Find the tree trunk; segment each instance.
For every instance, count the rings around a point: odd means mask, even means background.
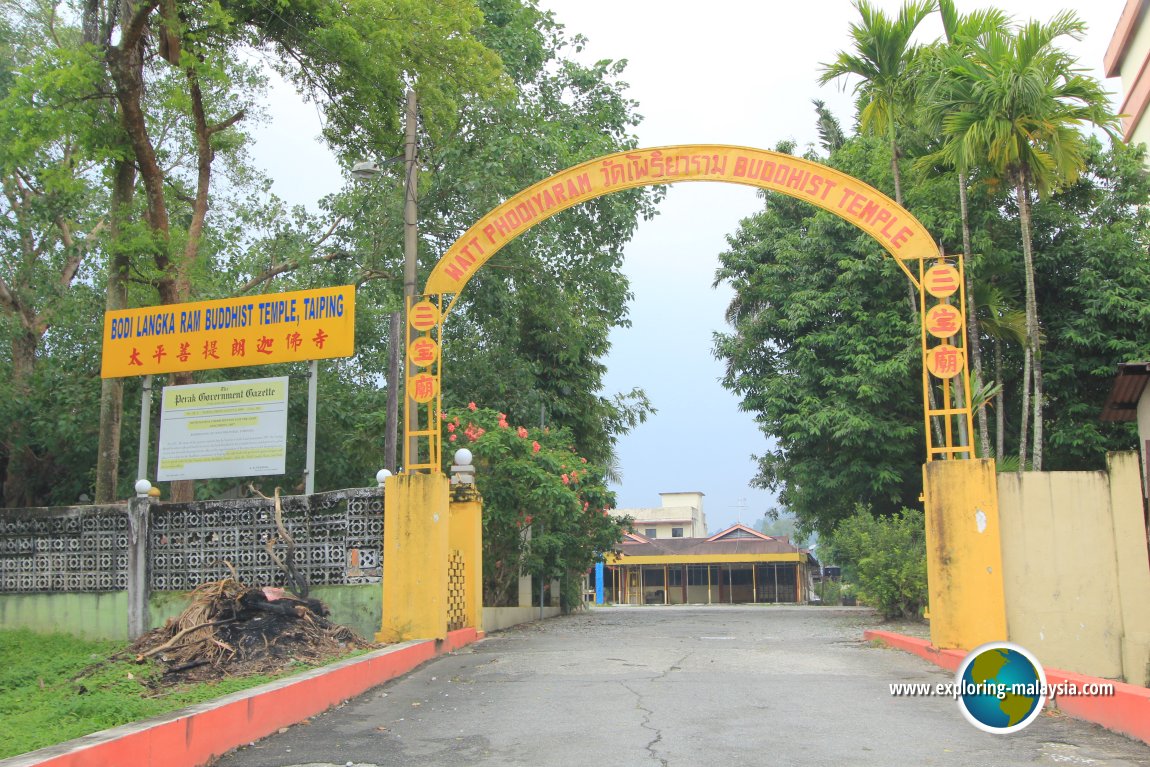
[[[1027,343],[1025,359],[1023,417],[1023,449],[1025,445],[1027,401],[1033,374],[1033,419],[1034,445],[1032,451],[1033,458],[1032,469],[1040,472],[1042,465],[1042,437],[1043,433],[1042,416],[1039,328],[1031,231],[1031,214],[1028,182],[1024,171],[1020,171],[1017,178],[1016,188],[1019,210],[1025,273]],[[1019,452],[1024,456],[1024,449]]]
[[[1019,471],[1026,471],[1030,399],[1030,383],[1032,371],[1032,359],[1029,341],[1024,344],[1024,360],[1022,380],[1020,418],[1021,423],[1020,432],[1019,459]]]
[[[895,201],[900,207],[903,205],[901,185],[901,177],[898,162],[899,151],[896,139],[893,117],[888,127],[891,139],[892,169],[894,184]],[[929,422],[934,436],[933,445],[938,446],[945,442],[941,425],[936,417],[930,417]],[[914,285],[907,282],[908,302],[914,315],[919,316],[918,297]],[[936,395],[933,382],[928,375],[927,397],[927,405],[930,410],[938,409]],[[931,455],[927,454],[927,461],[931,461]]]
[[[974,282],[972,266],[972,253],[967,190],[965,174],[961,170],[958,174],[961,224],[963,241],[964,272],[966,285],[967,342],[975,379],[979,383],[985,384],[980,345],[980,334],[977,316],[977,309],[974,299]],[[978,408],[977,415],[981,457],[986,457],[990,455],[988,420],[985,406]]]
[[[996,460],[1001,464],[1005,455],[1005,387],[1000,385],[997,397],[996,422]],[[996,340],[994,345],[995,349],[995,371],[997,380],[1001,383],[1003,374],[1003,359],[1002,344],[1001,340]]]
[[[95,495],[95,503],[108,503],[116,500],[117,491],[123,407],[123,380],[119,378],[103,378],[101,384],[99,434]],[[130,259],[118,244],[125,222],[130,213],[135,181],[135,165],[127,159],[117,162],[113,190],[110,205],[110,238],[112,255],[109,266],[106,300],[106,312],[127,308],[127,277]]]
[[[8,460],[4,489],[5,505],[9,508],[23,508],[33,506],[32,490],[29,479],[35,475],[34,463],[35,459],[25,418],[29,412],[28,401],[36,361],[37,337],[34,332],[25,327],[18,327],[11,343],[11,395],[14,401],[14,420],[7,425],[5,444]]]

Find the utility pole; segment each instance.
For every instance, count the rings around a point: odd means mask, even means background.
[[[387,408],[384,467],[394,475],[397,471],[397,449],[399,425],[399,393],[403,385],[400,380],[402,358],[405,351],[402,347],[404,334],[402,329],[404,325],[403,312],[391,312],[390,317],[390,343],[388,365],[386,380],[387,390]]]
[[[404,325],[407,329],[403,334],[404,340],[400,354],[400,375],[405,377],[406,363],[402,362],[411,341],[411,328],[407,321],[406,314],[413,302],[416,290],[418,234],[417,221],[417,171],[416,167],[417,145],[417,99],[414,90],[409,88],[406,93],[405,132],[404,250]],[[419,430],[418,415],[418,404],[406,396],[405,409],[405,422],[409,431]],[[418,439],[413,437],[405,444],[404,465],[408,466],[418,461]],[[406,393],[406,377],[402,386]]]

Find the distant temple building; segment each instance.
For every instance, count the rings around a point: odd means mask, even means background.
[[[630,508],[613,510],[612,514],[618,517],[629,516],[633,518],[635,531],[650,539],[707,537],[707,528],[703,506],[703,493],[695,491],[660,493],[661,506],[654,508]]]
[[[812,581],[819,565],[810,552],[792,545],[786,537],[773,537],[738,523],[708,538],[700,492],[660,493],[662,504],[660,508],[620,509],[612,513],[634,518],[633,532],[590,573],[589,584],[598,603],[641,604],[804,603],[813,594]]]

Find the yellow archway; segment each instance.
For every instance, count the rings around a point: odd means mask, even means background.
[[[822,164],[777,152],[737,146],[702,144],[639,149],[603,156],[566,169],[523,190],[486,214],[446,251],[429,276],[422,295],[408,309],[408,357],[413,366],[406,380],[405,471],[440,471],[441,364],[438,343],[443,320],[470,278],[502,247],[534,225],[573,205],[610,193],[641,186],[696,181],[736,183],[779,192],[823,208],[862,229],[887,250],[918,291],[923,359],[924,422],[928,459],[973,457],[969,375],[964,343],[965,296],[961,258],[943,257],[926,229],[909,211],[866,183]],[[943,380],[943,404],[931,408],[928,396],[933,378]],[[931,432],[931,418],[941,419],[943,438],[937,446]],[[951,378],[958,378],[962,385],[951,386]]]

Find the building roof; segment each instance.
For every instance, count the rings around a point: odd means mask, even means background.
[[[759,554],[787,554],[810,553],[793,545],[786,540],[765,535],[740,524],[736,524],[711,538],[691,538],[649,539],[637,533],[626,533],[620,549],[623,557],[648,556],[691,556]],[[754,535],[745,535],[749,531]]]
[[[1150,103],[1150,73],[1147,66],[1146,52],[1132,50],[1136,35],[1143,23],[1149,0],[1127,0],[1104,58],[1104,72],[1107,77],[1114,77],[1126,70],[1123,80],[1126,92],[1118,111],[1122,116],[1124,141],[1130,143]],[[1127,63],[1128,54],[1140,55],[1142,60],[1133,59]]]
[[[1150,379],[1150,363],[1145,362],[1119,363],[1117,374],[1100,416],[1102,421],[1128,421],[1136,419],[1138,403]]]
[[[1107,78],[1119,76],[1121,66],[1138,26],[1139,21],[1146,6],[1145,0],[1127,0],[1107,50],[1104,57],[1104,73]]]

